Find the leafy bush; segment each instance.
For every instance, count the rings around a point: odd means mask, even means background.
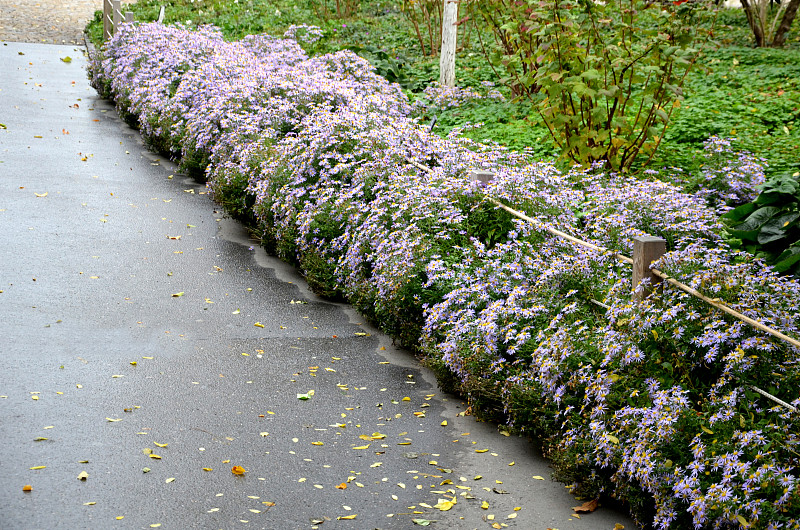
[[[597,3],[584,0],[560,0],[542,3],[536,0],[517,2],[492,2],[479,5],[482,18],[493,29],[500,48],[489,58],[495,67],[503,66],[508,73],[507,83],[515,94],[527,96],[534,102],[554,140],[566,157],[580,164],[602,161],[612,170],[629,170],[640,151],[650,156],[657,148],[675,104],[680,101],[685,74],[697,59],[699,48],[708,32],[702,29],[699,18],[706,11],[684,4],[678,7],[636,0]]]
[[[800,183],[797,179],[797,174],[791,176],[787,174],[773,178],[763,184],[762,190],[756,200],[734,209],[723,216],[729,227],[728,233],[733,239],[732,244],[764,259],[779,272],[800,276]]]

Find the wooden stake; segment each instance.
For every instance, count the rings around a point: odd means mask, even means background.
[[[120,0],[112,0],[113,23],[112,30],[113,33],[116,33],[121,23],[121,4]]]
[[[666,251],[666,241],[662,238],[651,236],[641,236],[633,238],[633,260],[632,289],[636,289],[644,278],[650,278],[650,284],[640,291],[636,292],[635,297],[638,301],[647,297],[662,280],[659,276],[653,274],[651,267],[652,263],[662,257]]]
[[[111,38],[113,33],[111,11],[111,0],[103,0],[103,41]]]
[[[485,170],[471,170],[468,174],[469,181],[472,182],[477,183],[479,187],[484,187],[492,181],[494,176],[494,172]]]

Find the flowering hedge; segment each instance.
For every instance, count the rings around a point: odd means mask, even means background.
[[[535,226],[518,221],[486,200],[489,196],[513,205],[539,221],[607,248],[629,253],[633,236],[648,233],[666,238],[669,250],[657,267],[705,294],[788,334],[798,334],[800,282],[774,274],[757,259],[725,248],[717,211],[737,200],[750,200],[764,171],[759,160],[730,150],[724,139],[710,139],[708,149],[714,161],[696,181],[701,190],[674,185],[688,180],[676,170],[649,176],[650,181],[578,168],[565,173],[528,155],[468,140],[457,129],[445,138],[433,135],[413,117],[420,109],[355,54],[344,52],[309,58],[291,38],[253,37],[226,43],[212,27],[191,32],[179,27],[146,24],[124,27],[90,62],[90,78],[157,148],[168,151],[188,169],[203,170],[214,196],[234,213],[254,220],[268,248],[300,267],[318,293],[344,297],[391,334],[424,354],[427,363],[484,411],[499,406],[506,422],[539,438],[563,477],[573,477],[584,495],[610,494],[629,502],[641,524],[663,528],[799,528],[800,506],[797,484],[800,434],[798,416],[752,390],[759,387],[799,407],[800,351],[729,317],[667,284],[641,303],[635,303],[627,269],[608,254],[577,247]],[[439,107],[469,97],[498,97],[432,87],[423,97]],[[474,168],[491,169],[497,176],[486,188],[479,188],[464,176]]]

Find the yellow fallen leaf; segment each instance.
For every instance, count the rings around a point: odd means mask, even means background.
[[[213,470],[214,469],[206,467],[201,469],[204,471],[209,472]]]
[[[118,422],[123,420],[121,419],[115,419],[107,417],[105,419],[109,422]]]
[[[477,453],[483,453],[488,452],[488,449],[478,449],[474,451]]]
[[[512,513],[507,516],[507,519],[512,519],[516,518],[518,514],[516,513]]]
[[[48,194],[48,192],[45,192],[41,194],[37,193],[35,193],[35,196],[38,197],[46,197]]]
[[[509,463],[508,466],[514,466],[515,464],[515,462],[513,461]]]
[[[118,516],[117,515],[116,520],[120,520],[124,519],[124,516]]]
[[[45,466],[35,466],[28,468],[31,470],[37,470],[44,469],[47,467]]]
[[[457,503],[453,500],[440,499],[436,505],[434,505],[434,509],[438,509],[441,511],[448,511]]]
[[[178,292],[171,295],[173,297],[180,297],[184,295],[186,293],[182,292]]]
[[[536,475],[538,476],[534,476],[531,478],[538,480],[545,480],[545,478],[541,476],[540,476]]]
[[[83,504],[85,506],[91,506],[96,505],[96,503],[95,501],[91,501]]]
[[[253,325],[256,327],[263,328],[265,327],[262,323],[258,322],[257,322]]]
[[[233,466],[231,470],[232,473],[236,475],[243,475],[247,472],[246,471],[242,466]]]
[[[318,441],[314,441],[316,442],[311,442],[311,444],[316,446],[320,446],[324,445],[324,442]]]
[[[502,525],[496,522],[492,524],[492,528],[499,529],[503,528],[502,527]]]
[[[163,448],[168,446],[168,443],[166,443],[162,444],[154,441],[154,445],[159,446],[157,447]]]
[[[355,447],[352,448],[355,450],[362,450],[367,449],[369,448],[371,444],[367,444],[367,445]]]
[[[32,398],[32,400],[39,400],[39,396],[37,395],[33,395]]]
[[[156,454],[149,454],[148,456],[152,459],[162,459],[162,457]]]
[[[170,477],[165,480],[165,483],[170,483],[175,481],[175,479],[174,477]]]
[[[340,489],[343,490],[347,488],[347,483],[344,483],[344,482],[340,484],[335,486],[336,489]]]
[[[445,421],[442,421],[440,425],[443,426],[447,426],[448,424],[447,420],[443,420]]]
[[[488,510],[489,506],[489,504],[487,501],[483,501],[481,505],[481,509],[486,510]]]
[[[353,514],[351,515],[345,516],[341,516],[337,517],[337,520],[351,520],[356,518],[357,516],[357,514]]]

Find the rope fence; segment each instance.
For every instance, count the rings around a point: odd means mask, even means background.
[[[666,252],[666,240],[652,236],[642,236],[634,238],[633,253],[632,258],[588,242],[551,227],[514,209],[491,197],[487,197],[488,201],[514,216],[532,224],[556,236],[588,249],[612,255],[618,260],[632,265],[632,288],[637,289],[643,279],[650,278],[650,284],[647,288],[636,290],[635,297],[640,300],[648,296],[659,283],[664,281],[720,310],[729,315],[757,329],[773,336],[800,349],[800,341],[749,317],[725,305],[718,299],[709,298],[690,286],[684,284],[655,268],[651,268],[653,263],[660,259]],[[494,175],[492,171],[474,170],[468,173],[469,180],[480,187],[484,187],[493,181]],[[757,387],[749,385],[750,389],[793,412],[797,412],[797,408],[775,396]],[[432,169],[406,157],[407,162],[419,169],[431,174]],[[609,309],[607,305],[595,300],[590,300],[597,305]]]

